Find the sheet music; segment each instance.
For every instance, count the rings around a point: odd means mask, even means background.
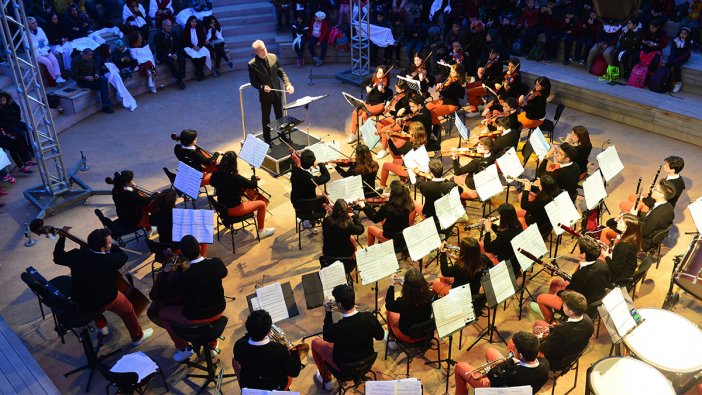
[[[505,300],[514,295],[516,291],[510,277],[506,261],[503,261],[489,269],[489,278],[496,298],[497,304],[501,303]]]
[[[502,192],[504,188],[499,178],[496,165],[492,164],[482,171],[473,175],[473,178],[476,189],[481,201],[486,201],[492,197]]]
[[[697,200],[691,203],[688,207],[698,232],[702,233],[702,198],[698,198]]]
[[[239,154],[240,158],[255,168],[260,168],[270,147],[266,142],[262,141],[250,134],[246,138]]]
[[[496,159],[497,165],[499,166],[500,170],[505,177],[518,178],[523,174],[525,170],[513,146],[503,155]]]
[[[447,295],[437,300],[432,303],[432,308],[439,337],[443,338],[462,328],[475,319],[472,303],[472,299],[470,286],[467,284],[456,288],[451,289]]]
[[[623,295],[624,290],[621,288],[615,288],[606,295],[602,300],[603,305],[609,314],[618,334],[622,337],[628,333],[632,329],[636,327],[636,323],[630,312],[629,307]]]
[[[381,138],[378,133],[377,129],[371,117],[369,117],[363,124],[360,129],[361,135],[366,146],[371,150],[377,145]]]
[[[530,253],[536,257],[540,258],[547,254],[548,250],[540,233],[537,224],[533,224],[511,240],[511,244],[516,257],[523,271],[527,270],[532,266],[534,262],[522,254],[517,251],[520,248]]]
[[[414,150],[415,155],[414,159],[419,169],[423,172],[429,172],[429,165],[430,159],[425,145],[423,145],[418,148]]]
[[[529,142],[531,143],[534,153],[538,156],[539,160],[543,159],[551,148],[551,144],[547,142],[541,130],[537,127],[532,133],[529,138]]]
[[[267,311],[271,316],[273,322],[276,323],[282,320],[289,318],[289,312],[288,312],[284,297],[281,284],[277,282],[256,289],[257,300],[260,306],[260,309]]]
[[[8,166],[12,164],[11,163],[7,155],[4,151],[5,150],[0,149],[0,169],[3,169]]]
[[[327,193],[333,203],[338,199],[343,199],[347,202],[352,202],[364,198],[362,176],[357,175],[336,180],[327,184]]]
[[[365,381],[365,395],[422,395],[422,382],[416,378],[407,378],[403,379],[386,381]]]
[[[133,372],[138,374],[138,382],[140,382],[149,375],[157,372],[158,366],[152,359],[142,352],[138,351],[121,357],[110,370],[111,372],[120,373],[124,373]]]
[[[583,190],[587,209],[592,210],[608,196],[605,188],[604,181],[600,172],[596,171],[585,179],[583,183]]]
[[[482,388],[475,388],[475,395],[533,395],[532,387],[529,385],[525,386],[513,387],[498,387],[494,388],[490,387]]]
[[[390,240],[385,242],[376,244],[363,249],[359,249],[356,253],[357,268],[361,278],[362,285],[366,285],[380,280],[395,273],[399,270],[399,265],[394,250],[393,241]]]
[[[612,179],[624,169],[624,166],[620,159],[615,146],[613,144],[596,156],[600,170],[601,170],[605,180],[608,182]],[[586,169],[581,169],[582,172]]]
[[[346,100],[348,103],[354,107],[356,107],[356,104],[353,102],[363,103],[363,100],[360,99],[355,97],[354,96],[342,91],[342,95]]]
[[[564,191],[545,206],[545,210],[556,234],[559,235],[565,231],[558,225],[561,224],[571,226],[582,218],[580,214],[571,200],[567,191]]]
[[[337,142],[319,142],[306,147],[306,149],[312,151],[315,155],[317,162],[328,162],[334,160],[342,158],[340,144]]]
[[[413,79],[408,76],[409,77],[400,76],[402,75],[397,75],[397,78],[406,82],[408,86],[413,92],[417,94],[421,94],[421,81]]]
[[[244,388],[242,391],[242,395],[300,395],[300,392],[292,391],[285,391],[271,390],[273,391],[254,389]]]
[[[453,225],[459,219],[466,215],[466,210],[461,202],[459,193],[457,187],[454,187],[449,194],[443,196],[435,201],[435,212],[442,229],[446,229]]]
[[[412,185],[415,185],[417,181],[417,177],[414,171],[408,171],[408,176]]]
[[[325,298],[331,297],[333,288],[338,285],[346,284],[346,276],[345,269],[343,263],[339,261],[335,261],[334,263],[324,268],[319,271],[319,275],[322,285]]]
[[[179,162],[178,169],[174,183],[174,187],[194,199],[198,198],[203,175],[203,173],[193,168],[182,162]]]
[[[258,301],[257,297],[253,297],[250,301],[251,302],[252,310],[259,310],[261,309],[260,304]]]
[[[429,217],[419,223],[408,228],[403,229],[402,233],[409,252],[410,256],[413,261],[418,261],[441,246],[441,241],[433,217]]]
[[[467,128],[461,119],[461,117],[456,116],[455,119],[455,125],[462,139],[467,140],[469,140],[469,132]]]
[[[185,209],[173,208],[173,214],[172,237],[174,242],[181,241],[184,236],[191,235],[195,237],[199,243],[205,243],[210,244],[214,242],[214,210],[205,210]]]

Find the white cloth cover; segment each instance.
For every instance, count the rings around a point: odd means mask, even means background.
[[[144,47],[140,48],[129,48],[130,55],[133,59],[137,60],[138,64],[142,64],[150,61],[155,67],[156,63],[152,53],[148,44]]]
[[[176,15],[176,21],[180,26],[184,28],[188,18],[192,15],[196,16],[197,20],[201,20],[205,17],[213,15],[211,10],[206,11],[196,12],[191,8],[184,9]]]
[[[370,24],[370,41],[379,47],[386,47],[390,45],[394,45],[395,41],[390,28],[381,27],[376,25]],[[361,30],[362,37],[366,38],[367,34],[367,28],[365,24],[363,24]],[[353,23],[356,25],[358,23]]]
[[[131,111],[134,111],[137,107],[136,101],[127,89],[124,84],[121,76],[117,67],[112,63],[105,63],[105,65],[109,71],[105,76],[110,84],[117,90],[118,96],[122,98],[122,105]]]
[[[186,54],[192,58],[200,58],[205,57],[205,64],[208,69],[212,70],[212,64],[210,55],[210,51],[206,48],[202,46],[197,52],[193,48],[185,47],[184,50]]]

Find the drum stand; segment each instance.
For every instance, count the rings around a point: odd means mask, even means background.
[[[678,293],[673,293],[674,285],[675,285],[674,280],[676,272],[682,261],[683,254],[681,254],[674,257],[673,261],[674,263],[670,280],[669,288],[661,308],[672,311],[672,308],[678,303],[680,296]]]

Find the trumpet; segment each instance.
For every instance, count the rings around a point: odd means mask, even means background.
[[[298,356],[301,363],[306,358],[308,354],[310,349],[309,345],[303,342],[297,345],[293,345],[287,338],[285,332],[277,325],[273,324],[269,333],[269,338],[274,341],[284,345],[288,350],[292,354],[296,352]]]
[[[466,376],[470,376],[475,380],[477,380],[487,376],[488,372],[495,366],[508,360],[514,357],[514,353],[510,351],[507,355],[503,357],[490,362],[488,362],[472,371],[464,373]]]

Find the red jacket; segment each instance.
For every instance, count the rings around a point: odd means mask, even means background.
[[[200,27],[197,27],[196,30],[198,42],[193,44],[191,41],[191,32],[189,28],[183,30],[183,43],[184,47],[192,48],[197,45],[200,48],[205,46],[206,36],[205,30]]]
[[[323,42],[327,40],[328,39],[329,31],[330,31],[329,24],[328,20],[325,17],[325,19],[321,21],[321,34],[319,38],[318,42]],[[312,35],[314,24],[316,20],[316,18],[314,18],[310,23],[308,33],[308,37],[312,37]]]

